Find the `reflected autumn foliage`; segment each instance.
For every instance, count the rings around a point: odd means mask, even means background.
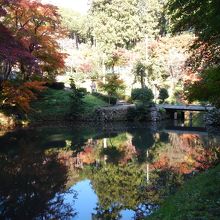
[[[48,154],[38,151],[33,152],[33,149],[26,146],[20,149],[18,154],[0,154],[0,209],[0,219],[69,219],[75,215],[74,211],[72,206],[64,201],[64,197],[66,193],[70,193],[66,190],[67,174],[67,167],[60,163],[55,153]]]
[[[101,150],[101,155],[105,155],[106,157],[106,161],[112,163],[118,164],[122,164],[124,165],[134,160],[135,157],[136,159],[137,153],[136,147],[132,144],[132,137],[130,134],[126,133],[123,133],[112,139],[109,138],[107,141],[107,145]]]
[[[190,131],[185,128],[181,129],[153,129],[146,127],[123,129],[112,133],[104,131],[97,132],[90,128],[84,129],[80,127],[76,129],[61,128],[56,130],[44,129],[38,131],[25,129],[14,133],[9,133],[0,138],[0,186],[0,206],[1,212],[0,219],[69,219],[75,214],[72,206],[66,202],[65,195],[71,187],[82,180],[89,179],[92,187],[98,198],[98,202],[91,216],[92,219],[120,219],[123,210],[132,210],[134,220],[143,219],[154,211],[164,200],[168,196],[176,191],[184,182],[188,178],[200,171],[208,168],[219,162],[220,154],[220,141],[217,135],[212,136],[202,129]],[[72,193],[74,199],[76,194]]]
[[[82,168],[86,165],[90,165],[99,164],[103,162],[107,162],[118,164],[126,164],[131,161],[136,157],[137,153],[135,146],[132,143],[132,136],[127,134],[122,134],[124,135],[119,135],[119,137],[123,136],[123,140],[117,137],[115,138],[93,139],[88,139],[81,148],[81,151],[77,152],[77,153],[73,150],[60,150],[58,156],[63,163],[69,167],[76,168]]]
[[[79,157],[83,164],[91,164],[95,163],[96,159],[94,153],[94,148],[90,146],[86,146],[88,147],[85,147],[84,151],[79,153],[78,157]]]
[[[62,148],[54,152],[58,152],[58,157],[60,161],[68,167],[68,169],[72,171],[81,168],[79,169],[83,169],[84,165],[90,165],[96,162],[96,157],[94,143],[95,145],[96,141],[90,140],[88,140],[79,152],[76,153],[75,150],[69,149],[62,149]]]
[[[182,174],[188,174],[194,171],[198,171],[206,169],[214,165],[219,161],[220,147],[219,145],[211,146],[207,139],[199,135],[193,134],[183,134],[169,133],[169,142],[167,143],[160,142],[159,139],[151,150],[150,148],[151,159],[152,157],[151,169],[169,169]]]
[[[188,174],[194,171],[198,171],[206,169],[214,165],[219,161],[220,147],[217,140],[210,138],[204,135],[185,133],[181,134],[169,132],[170,133],[162,132],[158,132],[154,133],[141,129],[134,132],[128,133],[122,133],[117,136],[112,138],[96,139],[91,138],[86,141],[78,153],[74,153],[74,150],[64,151],[59,151],[59,158],[61,161],[65,161],[64,164],[74,169],[79,168],[83,169],[84,165],[96,165],[102,163],[111,163],[124,165],[130,162],[137,162],[144,167],[144,164],[149,163],[150,171],[157,170],[171,170],[178,173],[184,174]],[[148,135],[145,135],[147,131]]]

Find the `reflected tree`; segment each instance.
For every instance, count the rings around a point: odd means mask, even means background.
[[[124,156],[124,152],[119,150],[117,147],[112,145],[112,146],[107,147],[109,148],[104,148],[101,152],[101,154],[102,156],[106,155],[107,157],[107,162],[113,163],[117,164]]]
[[[103,219],[108,220],[113,220],[120,219],[122,217],[120,213],[121,209],[119,208],[121,207],[117,205],[119,204],[116,204],[112,205],[112,207],[108,209],[103,209],[99,203],[98,202],[96,209],[95,208],[96,212],[95,215],[93,212],[92,216],[92,220],[99,220]]]
[[[109,162],[117,164],[126,164],[130,161],[134,161],[136,157],[136,153],[137,154],[135,146],[132,145],[132,136],[128,133],[120,133],[122,134],[118,134],[117,137],[109,138],[107,139],[106,144],[107,145],[105,149],[105,146],[101,151],[101,155],[106,155],[107,157],[107,162]]]
[[[132,143],[136,148],[138,152],[138,160],[141,164],[142,163],[146,161],[146,153],[147,149],[151,148],[154,144],[155,141],[154,138],[153,134],[150,129],[146,129],[138,128],[134,130],[136,131],[132,131],[131,133],[133,136]]]
[[[96,209],[96,213],[92,215],[94,219],[107,219],[111,220],[116,219],[120,219],[120,213],[122,210],[129,209],[136,210],[138,216],[140,216],[150,212],[150,210],[146,210],[145,208],[151,208],[151,211],[157,206],[151,203],[151,200],[148,196],[148,188],[149,186],[146,180],[146,175],[142,169],[137,165],[131,163],[124,166],[117,166],[112,164],[108,164],[104,167],[94,169],[91,175],[92,185],[99,199],[99,204],[98,202]]]
[[[65,194],[70,192],[66,189],[67,175],[67,167],[60,163],[57,159],[56,153],[48,154],[38,151],[33,153],[32,149],[25,146],[24,148],[20,149],[19,154],[14,155],[10,154],[0,154],[0,171],[1,169],[0,178],[0,218],[3,219],[58,219],[71,219],[75,214],[71,204],[65,202]],[[76,196],[73,192],[73,201]]]
[[[90,179],[94,190],[98,196],[99,201],[93,214],[93,219],[120,219],[122,210],[130,209],[135,212],[133,218],[137,220],[143,219],[159,206],[168,195],[173,193],[195,169],[205,169],[219,162],[220,155],[219,140],[210,137],[193,134],[181,134],[162,132],[157,133],[145,127],[129,128],[124,132],[107,135],[102,132],[96,136],[89,130],[84,130],[84,134],[79,132],[83,129],[73,129],[65,135],[59,130],[46,133],[44,129],[40,132],[20,130],[20,133],[8,134],[0,139],[0,219],[70,219],[75,214],[72,205],[65,202],[65,197],[67,186],[71,186],[83,178]],[[61,140],[68,140],[70,147],[58,148],[49,148]],[[76,167],[76,157],[84,166]],[[107,155],[106,163],[102,163],[102,154]],[[104,148],[103,138],[105,138],[107,147]],[[46,141],[49,145],[43,145]],[[148,173],[150,178],[147,182]],[[44,138],[45,133],[49,134]],[[150,156],[147,158],[147,151]]]
[[[219,162],[220,154],[220,149],[219,145],[212,146],[211,143],[214,141],[209,138],[196,134],[183,134],[169,133],[169,142],[163,142],[164,134],[159,136],[161,137],[156,141],[154,145],[150,150],[150,154],[151,162],[153,169],[166,170],[171,170],[175,173],[184,174],[189,174],[193,172],[207,169],[211,167]]]
[[[184,182],[184,176],[183,174],[174,172],[174,170],[167,168],[163,168],[165,169],[159,169],[151,171],[151,180],[150,184],[149,197],[151,198],[151,202],[157,204],[157,205],[161,205],[168,196],[176,192],[176,191]]]

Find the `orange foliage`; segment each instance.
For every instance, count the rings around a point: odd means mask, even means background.
[[[186,88],[190,85],[195,83],[196,82],[201,80],[201,73],[208,69],[212,66],[215,66],[220,60],[219,56],[220,52],[220,46],[217,46],[215,37],[211,43],[208,43],[203,41],[199,41],[196,37],[194,44],[194,48],[190,48],[192,52],[186,63],[186,73],[183,77],[183,82],[186,87]]]
[[[79,153],[79,157],[83,164],[91,164],[95,162],[94,148],[89,146],[86,146],[84,150],[84,151]]]
[[[137,152],[135,147],[131,142],[129,139],[128,141],[120,146],[120,149],[123,154],[123,156],[120,160],[119,163],[123,164],[127,164],[130,161],[136,156],[137,156]]]
[[[164,148],[159,152],[158,157],[151,165],[151,169],[160,169],[164,170],[168,169],[178,173],[187,174],[197,170],[204,170],[212,166],[218,160],[217,155],[220,151],[220,147],[204,147],[198,135],[194,134],[186,134],[178,135],[172,134],[171,139],[172,144],[168,148]]]
[[[61,18],[58,12],[58,7],[48,4],[43,4],[39,1],[25,0],[18,0],[11,4],[6,7],[7,15],[5,15],[3,19],[3,23],[11,32],[16,39],[19,40],[26,49],[28,53],[35,57],[38,65],[40,66],[42,71],[45,73],[47,73],[43,75],[47,77],[51,74],[54,75],[60,71],[64,68],[64,61],[66,54],[62,53],[58,40],[66,35],[66,33],[61,26]],[[31,75],[31,72],[28,72],[29,76]]]
[[[31,101],[36,99],[37,98],[36,93],[42,91],[47,88],[43,85],[46,83],[42,82],[35,81],[31,82],[26,82],[21,85],[17,86],[11,84],[11,83],[7,81],[2,84],[2,94],[5,99],[4,99],[2,104],[4,105],[15,106],[26,112],[30,111],[30,103]]]

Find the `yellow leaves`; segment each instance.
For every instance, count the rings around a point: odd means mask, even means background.
[[[18,86],[13,85],[9,82],[7,81],[3,83],[2,88],[2,93],[4,98],[5,98],[2,104],[4,105],[15,106],[27,113],[31,109],[30,107],[30,103],[31,101],[36,99],[37,97],[37,92],[43,91],[46,87],[43,85],[46,83],[42,82],[35,81],[31,82],[26,82]]]

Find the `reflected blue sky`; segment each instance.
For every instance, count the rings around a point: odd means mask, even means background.
[[[71,191],[72,190],[77,193],[77,198],[74,205],[74,208],[77,213],[77,215],[72,219],[77,220],[92,220],[92,213],[95,213],[95,208],[98,201],[98,198],[96,194],[92,188],[90,180],[86,180],[82,181],[71,187]],[[135,212],[131,210],[124,210],[120,212],[122,216],[121,220],[129,220],[133,219]],[[65,202],[67,202],[67,203],[72,201],[72,195],[68,193],[65,197]]]
[[[74,208],[77,213],[77,215],[72,219],[77,220],[88,220],[92,219],[91,215],[94,211],[95,206],[96,208],[96,203],[98,202],[98,198],[91,186],[90,184],[90,180],[86,180],[79,182],[70,189],[73,190],[77,193],[77,201],[76,199]],[[67,200],[71,197],[67,196]]]

